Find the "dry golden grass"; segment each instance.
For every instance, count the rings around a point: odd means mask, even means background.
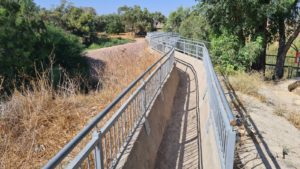
[[[287,118],[296,128],[300,129],[300,112],[296,113],[290,113]]]
[[[232,86],[234,89],[235,90],[245,94],[253,96],[264,102],[266,101],[266,98],[262,95],[258,93],[259,88],[260,88],[263,83],[263,76],[259,73],[255,72],[249,73],[242,72],[238,72],[234,74],[229,76],[229,81]]]
[[[110,56],[105,62],[106,64],[104,72],[100,72],[103,86],[99,91],[90,92],[88,95],[79,94],[77,91],[78,84],[74,80],[70,80],[61,90],[53,92],[48,84],[45,76],[41,76],[39,80],[32,83],[34,88],[30,90],[18,91],[14,92],[10,100],[4,103],[0,103],[0,168],[40,168],[85,126],[89,120],[99,112],[109,103],[131,82],[156,60],[158,56],[153,56],[146,50],[138,55],[133,53],[126,53],[116,56]]]
[[[275,107],[275,108],[273,112],[275,114],[279,116],[284,116],[286,113],[286,108],[282,107],[283,106],[279,106]]]

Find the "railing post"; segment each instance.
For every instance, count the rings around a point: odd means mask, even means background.
[[[144,80],[143,80],[142,84],[143,82],[143,86],[142,91],[144,91],[143,100],[142,99],[143,104],[142,102],[143,106],[143,116],[145,116],[147,106],[146,97],[146,84]]]
[[[97,146],[96,144],[94,155],[95,165],[95,169],[104,169],[103,159],[102,144],[102,135],[100,131],[99,133],[96,131],[93,132],[93,137],[96,137],[98,141],[97,142]]]
[[[228,133],[228,138],[226,147],[225,166],[226,169],[233,168],[234,157],[235,141],[235,136],[236,138],[235,132],[231,131],[227,131]]]

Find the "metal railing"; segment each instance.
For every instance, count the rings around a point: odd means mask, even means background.
[[[100,113],[77,135],[62,149],[43,167],[46,168],[116,168],[134,134],[139,125],[143,124],[147,112],[156,98],[173,68],[174,64],[174,49],[199,59],[203,59],[206,71],[206,75],[208,83],[208,92],[210,109],[213,115],[211,118],[213,122],[216,135],[216,140],[218,148],[220,160],[223,168],[232,168],[233,162],[233,157],[235,141],[235,133],[230,125],[233,117],[224,94],[213,68],[208,52],[204,43],[181,38],[177,33],[160,33],[149,33],[146,38],[152,48],[164,54],[162,57],[133,82],[109,105]]]
[[[62,149],[43,167],[46,168],[93,168],[102,169],[111,168],[115,168],[118,164],[134,134],[137,129],[145,120],[146,112],[151,109],[152,105],[170,74],[174,66],[174,49],[169,46],[166,46],[157,44],[156,46],[157,50],[161,51],[165,54],[133,82],[109,105],[100,113],[77,135]]]
[[[210,117],[213,122],[213,125],[215,130],[215,134],[219,157],[221,164],[222,168],[227,169],[233,168],[234,153],[236,134],[233,130],[231,123],[234,119],[233,115],[231,111],[219,81],[213,67],[206,45],[202,42],[195,41],[182,38],[177,34],[171,33],[148,33],[147,38],[151,47],[156,49],[157,44],[165,45],[169,47],[172,46],[178,51],[199,59],[203,60],[206,72],[206,76],[208,85],[209,109],[213,115]]]

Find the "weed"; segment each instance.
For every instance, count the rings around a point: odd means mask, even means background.
[[[92,44],[87,48],[88,50],[92,49],[96,49],[100,48],[109,47],[117,45],[125,44],[126,43],[134,41],[129,39],[115,38],[100,38],[98,41],[98,42]]]
[[[41,75],[38,80],[31,82],[32,86],[30,89],[24,88],[21,90],[15,90],[11,97],[8,101],[0,103],[0,168],[40,168],[52,157],[86,125],[89,120],[97,114],[107,105],[131,82],[156,60],[157,57],[152,55],[146,50],[138,54],[135,52],[124,52],[107,57],[105,61],[107,66],[103,72],[99,72],[99,79],[103,79],[101,90],[93,91],[86,95],[78,92],[78,79],[67,79],[64,84],[61,84],[57,91],[53,91],[51,87],[46,73]],[[102,124],[113,115],[109,114],[102,122]],[[127,66],[133,64],[136,66]]]
[[[285,108],[281,106],[277,106],[277,108],[276,106],[273,112],[275,114],[282,117],[283,116],[285,115],[286,111],[286,109]]]
[[[259,93],[258,92],[259,89],[263,82],[261,74],[256,72],[248,73],[243,72],[239,71],[241,72],[236,72],[233,74],[229,76],[229,81],[232,86],[233,86],[234,90],[239,91],[242,93],[253,96],[257,98],[263,102],[266,102],[266,97],[265,97]]]
[[[296,113],[291,113],[289,114],[287,119],[297,128],[300,129],[300,112]]]

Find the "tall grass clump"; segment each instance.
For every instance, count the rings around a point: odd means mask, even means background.
[[[296,128],[300,129],[300,112],[296,113],[295,111],[294,113],[290,113],[287,118]]]
[[[146,50],[140,53],[132,53],[124,51],[121,55],[118,54],[105,58],[105,69],[97,67],[93,69],[99,69],[97,76],[101,81],[101,87],[97,90],[91,91],[87,94],[80,92],[80,84],[81,76],[70,78],[67,73],[64,76],[64,82],[59,84],[56,90],[52,88],[48,72],[39,73],[36,79],[30,81],[30,87],[25,87],[16,88],[12,93],[9,99],[0,103],[0,168],[40,168],[64,146],[69,141],[86,125],[88,121],[103,109],[107,105],[131,82],[156,60],[156,57],[152,55]],[[133,64],[136,66],[128,66]]]
[[[262,74],[257,72],[253,72],[247,73],[243,71],[238,71],[229,76],[229,81],[233,88],[235,90],[245,94],[253,96],[260,99],[262,101],[266,101],[266,98],[258,92],[260,88],[263,83],[263,78]]]

